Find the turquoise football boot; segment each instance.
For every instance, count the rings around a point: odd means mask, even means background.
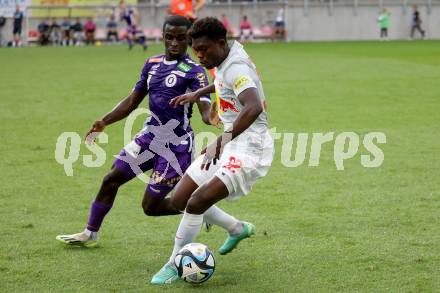
[[[159,272],[154,275],[151,281],[151,284],[155,284],[159,285],[162,284],[170,284],[175,282],[179,280],[177,269],[173,264],[169,263],[168,263],[163,266]]]
[[[243,240],[243,239],[248,238],[255,234],[256,230],[255,226],[251,223],[246,222],[242,222],[243,226],[243,230],[240,234],[236,235],[229,235],[224,243],[219,249],[219,253],[222,255],[226,254],[230,252],[237,247],[238,243]]]

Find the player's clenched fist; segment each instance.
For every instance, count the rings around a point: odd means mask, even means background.
[[[217,108],[217,103],[212,103],[211,107],[210,108],[209,120],[210,124],[218,128],[221,128],[223,124],[220,119]]]

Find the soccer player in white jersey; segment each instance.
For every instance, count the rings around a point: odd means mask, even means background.
[[[252,185],[260,178],[266,175],[272,162],[274,151],[273,140],[268,130],[265,95],[256,68],[245,51],[242,45],[235,41],[230,47],[226,38],[227,31],[217,18],[208,17],[196,21],[188,33],[192,40],[192,46],[202,65],[208,69],[215,68],[215,80],[214,84],[175,98],[170,103],[175,106],[195,102],[199,97],[216,92],[219,115],[224,125],[224,131],[215,142],[208,146],[190,166],[176,187],[172,202],[177,209],[185,211],[175,236],[174,248],[169,260],[151,280],[152,284],[167,284],[178,280],[177,270],[173,263],[176,253],[185,245],[193,242],[198,234],[204,218],[209,222],[224,227],[230,227],[227,240],[220,248],[220,254],[226,254],[236,247],[239,242],[256,232],[253,224],[239,221],[217,208],[214,204],[223,199],[236,199],[250,192]]]

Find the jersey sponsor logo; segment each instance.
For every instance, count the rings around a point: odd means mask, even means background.
[[[177,68],[183,71],[183,72],[187,72],[191,70],[191,66],[183,62],[180,62],[177,66]]]
[[[185,76],[186,78],[186,73],[179,71],[174,70],[170,72],[174,74],[175,74],[184,78]]]
[[[250,82],[252,80],[247,76],[241,76],[237,78],[234,83],[234,89],[237,90],[241,88]]]
[[[157,58],[150,58],[148,62],[151,63],[155,63],[162,62],[163,60],[163,58],[161,57]]]
[[[175,74],[172,74],[168,75],[165,79],[165,85],[168,87],[172,87],[176,85],[177,81],[177,76]]]
[[[241,168],[242,164],[241,160],[238,160],[240,159],[233,157],[235,156],[230,156],[229,158],[229,162],[223,165],[222,167],[226,169],[227,169],[233,173],[235,173],[236,170]]]
[[[230,111],[238,113],[239,111],[236,105],[236,101],[234,100],[228,101],[224,99],[222,99],[218,94],[217,96],[217,100],[218,104],[219,114],[226,113],[224,112]]]
[[[206,85],[206,81],[205,74],[203,73],[197,73],[196,77],[199,81],[200,87],[205,87]]]

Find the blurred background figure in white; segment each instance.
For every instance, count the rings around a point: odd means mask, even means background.
[[[284,41],[286,40],[285,20],[285,12],[283,7],[282,6],[278,9],[275,24],[273,30],[272,37],[272,41],[276,40],[277,39]]]

